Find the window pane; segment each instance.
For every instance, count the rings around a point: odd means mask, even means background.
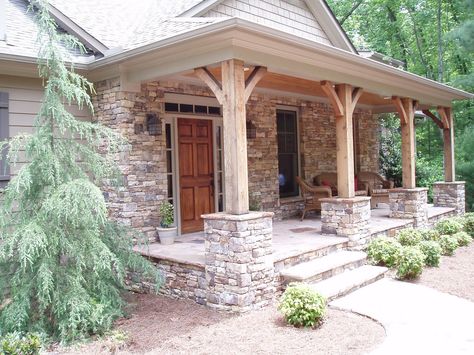
[[[217,127],[216,138],[216,144],[218,149],[219,149],[223,148],[221,146],[221,127],[219,126]]]
[[[222,212],[223,210],[223,196],[222,194],[218,196],[218,212]]]
[[[218,193],[222,193],[223,192],[222,183],[222,173],[219,173],[218,176],[217,187]]]
[[[200,113],[207,114],[207,106],[195,105],[195,113]]]
[[[171,147],[171,126],[170,124],[166,124],[165,126],[166,136],[166,148],[170,149]]]
[[[297,121],[296,112],[288,111],[277,111],[277,132],[278,152],[279,174],[278,178],[279,182],[280,197],[298,196],[298,188],[295,179],[298,173]]]
[[[178,112],[178,104],[176,103],[165,103],[165,111],[170,112]]]
[[[218,171],[222,171],[222,152],[223,151],[219,150],[217,152],[217,167]]]
[[[180,104],[180,112],[187,113],[192,113],[193,111],[193,105],[185,104]]]
[[[167,164],[167,173],[172,173],[172,152],[168,150],[167,152],[166,150]]]
[[[209,114],[215,115],[219,115],[221,114],[221,110],[220,107],[210,107],[212,106],[208,107],[209,111]]]
[[[173,196],[173,186],[172,175],[167,175],[168,192],[168,198],[172,198]]]

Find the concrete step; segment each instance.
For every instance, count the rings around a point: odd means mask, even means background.
[[[326,279],[342,272],[348,269],[353,269],[363,265],[366,263],[367,256],[364,252],[352,251],[339,251],[319,258],[290,267],[281,271],[280,274],[283,279],[284,283],[295,282],[312,282]]]
[[[318,292],[327,298],[328,302],[345,295],[358,289],[374,282],[384,277],[385,273],[389,270],[385,267],[365,265],[358,268],[337,275],[322,281],[316,283],[310,284],[311,288]]]

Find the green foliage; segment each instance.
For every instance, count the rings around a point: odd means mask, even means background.
[[[442,249],[438,242],[429,240],[424,240],[420,242],[419,247],[425,257],[425,265],[434,267],[438,267],[442,253]]]
[[[422,273],[425,260],[425,256],[419,247],[413,246],[405,246],[401,248],[397,268],[397,277],[400,279],[412,279],[418,277]]]
[[[379,150],[379,160],[381,173],[388,179],[394,181],[395,186],[401,186],[402,180],[402,176],[401,137],[399,129],[400,125],[399,118],[394,115],[390,114],[381,116],[381,132]]]
[[[474,159],[471,158],[474,156],[474,123],[465,128],[464,132],[461,133],[456,142],[456,157],[457,161],[456,170],[459,180],[466,181],[466,205],[469,210],[474,210]],[[474,117],[474,112],[472,112],[470,117]],[[474,84],[473,89],[474,91]]]
[[[418,230],[409,228],[410,229],[404,229],[399,232],[398,231],[397,238],[399,242],[402,246],[415,246],[419,244],[423,237],[422,233]]]
[[[442,254],[444,255],[451,256],[455,253],[454,252],[458,247],[459,246],[457,238],[452,235],[441,235],[438,241],[442,249]]]
[[[439,239],[440,235],[440,234],[437,230],[433,229],[419,229],[418,231],[420,232],[423,240],[430,241],[436,241]]]
[[[67,110],[65,105],[75,104],[92,109],[92,104],[88,93],[93,91],[92,85],[84,78],[66,66],[67,52],[59,43],[81,48],[76,39],[59,31],[51,18],[44,0],[33,0],[31,9],[39,29],[40,58],[39,71],[45,85],[43,102],[35,121],[34,134],[20,135],[3,144],[9,147],[8,159],[11,165],[24,156],[29,163],[22,167],[4,190],[0,214],[0,304],[4,305],[0,312],[0,333],[38,331],[65,342],[85,337],[109,329],[114,319],[122,314],[121,292],[124,288],[127,271],[142,273],[159,281],[155,268],[146,260],[132,251],[132,239],[129,230],[108,220],[106,204],[103,194],[97,186],[105,181],[111,184],[119,180],[119,170],[114,161],[114,157],[126,143],[118,133],[97,123],[76,120]]]
[[[467,213],[463,218],[463,228],[470,236],[474,238],[474,213]]]
[[[463,231],[459,232],[458,232],[452,236],[457,239],[458,244],[460,247],[469,245],[472,241],[472,237],[467,233]]]
[[[5,355],[35,355],[40,353],[41,347],[41,341],[39,337],[35,334],[31,334],[23,335],[17,332],[13,332],[15,333],[10,333],[1,338],[0,339],[0,354]]]
[[[440,234],[445,235],[452,235],[462,230],[463,226],[460,221],[456,218],[451,218],[440,221],[436,224],[435,228]]]
[[[325,298],[313,290],[308,285],[293,283],[287,287],[280,300],[278,308],[283,315],[288,323],[295,326],[312,327],[316,326],[321,322],[326,310],[326,302]]]
[[[367,248],[367,254],[372,263],[382,265],[389,267],[394,267],[397,263],[401,246],[399,242],[396,239],[387,237],[381,237],[371,241]]]
[[[160,213],[161,220],[160,225],[164,228],[168,228],[172,226],[174,222],[174,207],[170,202],[166,201],[165,201],[163,202],[162,202],[159,209]]]

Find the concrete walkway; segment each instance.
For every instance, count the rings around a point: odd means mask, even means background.
[[[370,317],[377,320],[385,327],[387,334],[385,341],[371,353],[379,355],[396,354],[410,355],[435,354],[451,355],[464,354],[474,354],[474,303],[467,300],[443,293],[427,287],[385,278],[344,297],[331,302],[330,305],[341,309],[353,311]]]

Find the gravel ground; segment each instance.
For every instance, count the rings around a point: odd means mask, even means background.
[[[130,317],[118,321],[115,329],[108,338],[96,341],[75,349],[63,350],[61,354],[139,353],[160,354],[303,354],[363,354],[382,342],[385,336],[385,331],[381,325],[365,317],[346,312],[329,309],[325,321],[320,328],[314,330],[308,329],[297,329],[286,325],[274,306],[241,316],[231,316],[215,312],[189,301],[178,301],[159,296],[147,295],[132,295],[129,300],[131,304]]]
[[[437,290],[464,298],[474,302],[474,242],[469,245],[470,246],[458,248],[453,256],[443,256],[439,268],[425,268],[420,278],[413,283],[420,284],[437,289]]]

